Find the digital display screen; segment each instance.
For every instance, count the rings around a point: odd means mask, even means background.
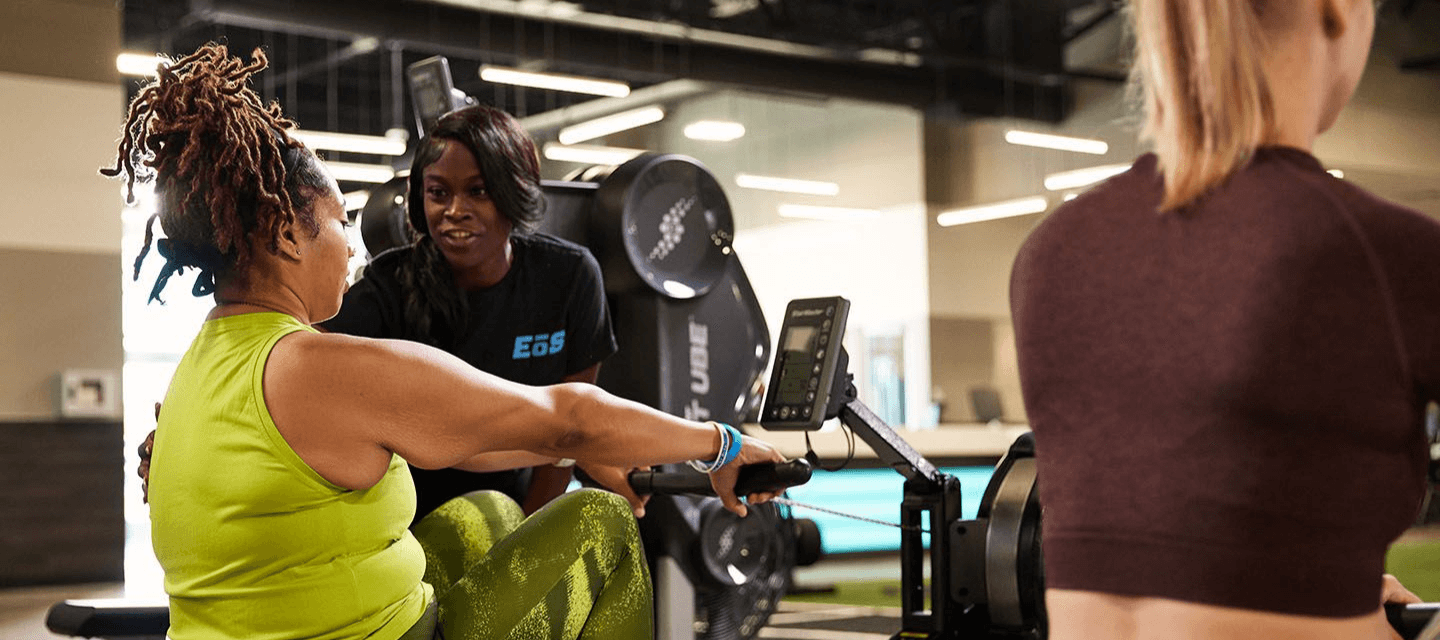
[[[814,356],[815,341],[819,331],[816,326],[791,326],[785,334],[781,347],[781,372],[777,394],[779,403],[785,405],[807,404],[806,399],[810,379],[814,375],[813,368],[817,361]]]
[[[783,350],[789,352],[801,352],[812,353],[814,348],[814,341],[815,337],[818,332],[817,328],[813,326],[794,326],[787,332],[783,347]]]

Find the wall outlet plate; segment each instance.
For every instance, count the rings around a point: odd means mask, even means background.
[[[119,376],[115,370],[68,369],[58,373],[58,413],[61,418],[74,419],[119,419],[121,415],[121,405]]]

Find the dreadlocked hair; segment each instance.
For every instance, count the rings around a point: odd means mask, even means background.
[[[147,220],[145,242],[133,266],[135,280],[152,245],[154,221],[158,218],[167,237],[153,243],[167,261],[149,297],[156,301],[171,276],[191,267],[200,271],[192,292],[196,297],[214,293],[216,277],[243,278],[251,259],[250,236],[265,240],[268,251],[278,252],[278,236],[288,227],[298,224],[313,236],[320,231],[311,209],[315,189],[328,189],[329,180],[313,154],[287,133],[296,123],[283,116],[278,102],[267,104],[248,85],[250,77],[268,65],[264,51],[255,48],[248,64],[229,54],[226,45],[209,43],[172,64],[159,66],[157,79],[142,89],[129,106],[115,166],[101,169],[102,175],[126,178],[126,203],[134,202],[135,183],[155,181],[160,211]]]

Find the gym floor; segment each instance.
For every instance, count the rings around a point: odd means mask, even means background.
[[[832,593],[816,593],[784,602],[758,637],[777,640],[888,640],[899,627],[899,609],[893,606],[857,604],[853,600],[884,600],[885,588],[849,589],[843,586],[851,583],[868,585],[898,583],[898,558],[874,558],[859,560],[829,558],[811,567],[796,569],[796,585],[803,589],[817,589],[838,586]],[[51,640],[64,637],[51,633],[43,624],[50,605],[62,600],[118,598],[127,596],[124,584],[91,584],[0,589],[0,638],[7,640]]]
[[[857,558],[829,557],[813,566],[796,569],[795,585],[805,593],[787,598],[758,637],[777,640],[888,640],[899,627],[898,590],[898,557]],[[50,605],[64,599],[118,598],[126,595],[123,583],[37,587],[0,590],[0,638],[7,640],[53,640],[60,637],[47,631],[43,623]],[[1440,526],[1412,529],[1392,547],[1386,569],[1398,576],[1403,583],[1427,602],[1440,602]]]

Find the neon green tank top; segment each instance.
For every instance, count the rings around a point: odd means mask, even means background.
[[[331,485],[301,460],[277,431],[263,398],[263,367],[274,344],[286,334],[313,330],[283,313],[256,313],[207,321],[178,366],[166,396],[154,446],[149,488],[153,547],[165,574],[165,588],[170,597],[171,640],[338,638],[397,639],[420,618],[432,594],[422,579],[425,561],[421,547],[407,529],[415,509],[414,487],[406,463],[395,455],[384,478],[369,490],[353,491]]]

